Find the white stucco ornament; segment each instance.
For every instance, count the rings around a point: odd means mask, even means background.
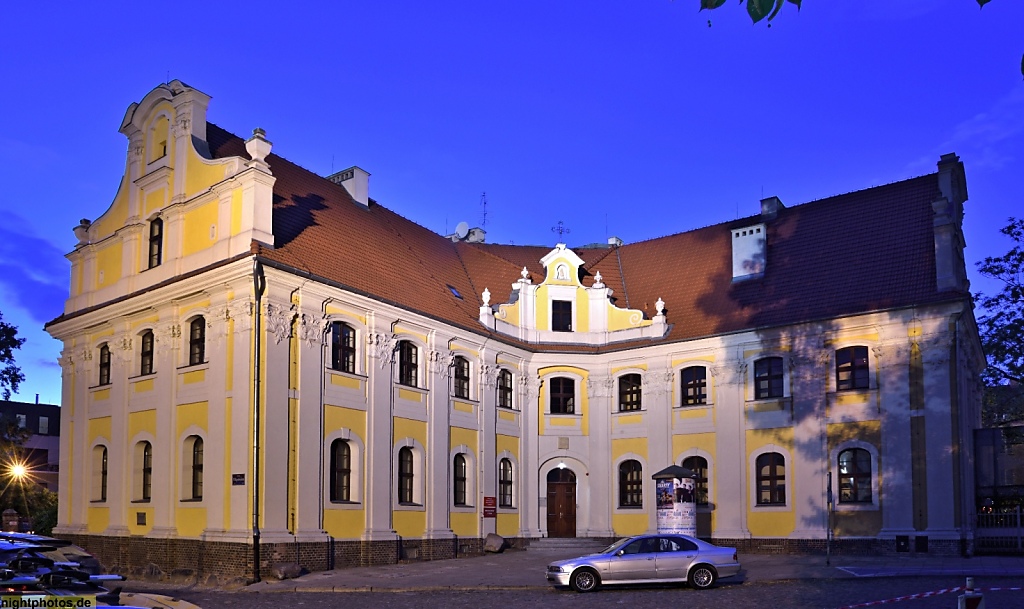
[[[595,288],[601,288],[605,287],[603,282],[603,278],[600,272],[601,271],[597,271],[594,277],[594,281],[593,286]]]
[[[486,287],[485,288],[481,295],[484,306],[489,306],[490,302],[491,294]]]
[[[523,281],[525,281],[528,279],[529,273],[527,269],[528,268],[524,266],[521,272],[521,276]]]

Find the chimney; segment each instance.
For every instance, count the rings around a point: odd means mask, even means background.
[[[336,184],[343,186],[354,200],[365,208],[368,208],[368,178],[371,175],[357,166],[354,166],[347,169],[328,176],[327,179]]]
[[[761,199],[761,216],[766,221],[775,219],[781,209],[784,209],[784,205],[778,197],[773,196],[767,198]]]
[[[624,244],[623,240],[615,236],[613,236],[608,238],[607,242],[608,242],[609,247],[616,248],[620,247]]]

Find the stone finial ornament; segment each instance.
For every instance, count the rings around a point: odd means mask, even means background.
[[[602,288],[606,286],[603,282],[603,278],[600,272],[601,271],[597,271],[594,277],[594,281],[593,286],[595,288]]]
[[[524,266],[521,272],[521,276],[523,281],[525,281],[528,279],[529,273],[527,269],[528,268]]]
[[[491,294],[487,288],[485,288],[481,295],[483,303],[483,306],[489,306],[490,302]]]
[[[272,147],[272,143],[265,138],[265,131],[261,128],[257,128],[253,130],[253,136],[245,142],[246,150],[250,156],[253,162],[261,165],[265,164],[265,158],[270,154]]]
[[[657,313],[659,315],[664,315],[664,310],[665,304],[663,300],[659,297],[655,304]]]

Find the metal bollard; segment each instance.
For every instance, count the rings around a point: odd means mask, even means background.
[[[982,592],[975,592],[974,587],[974,577],[966,577],[965,594],[958,596],[958,609],[985,609],[984,598]]]

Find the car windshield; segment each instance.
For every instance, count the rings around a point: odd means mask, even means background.
[[[602,554],[609,553],[614,553],[620,548],[633,539],[632,537],[626,537],[628,538],[623,538],[616,541],[605,549],[601,551]]]

